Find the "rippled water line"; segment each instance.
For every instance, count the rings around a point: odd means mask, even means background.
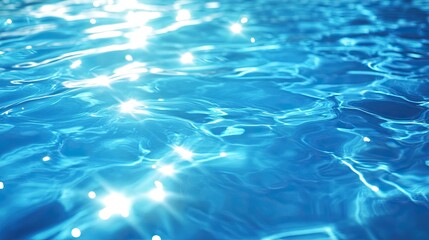
[[[295,237],[299,237],[299,238],[303,237],[316,239],[326,239],[335,240],[339,239],[335,236],[334,232],[331,227],[327,226],[327,227],[314,228],[302,230],[287,231],[285,232],[279,233],[266,237],[265,237],[260,240],[278,240],[286,238]],[[324,236],[320,236],[320,234],[326,235]]]
[[[365,178],[362,173],[357,170],[349,163],[344,160],[340,161],[345,165],[350,168],[350,170],[357,174],[359,178],[360,181],[367,187],[374,192],[378,193],[379,192],[379,188],[376,186],[368,183],[366,179]]]
[[[123,44],[121,45],[114,45],[103,47],[95,48],[84,50],[66,53],[56,57],[44,60],[40,62],[26,62],[14,65],[13,67],[19,69],[33,68],[64,60],[68,60],[75,59],[78,57],[87,56],[93,54],[97,54],[118,51],[130,49],[130,45],[128,44]]]

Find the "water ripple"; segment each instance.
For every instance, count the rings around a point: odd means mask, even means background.
[[[192,1],[94,0],[47,1],[31,0],[11,1],[5,0],[0,3],[0,202],[5,207],[0,213],[0,239],[7,239],[209,239],[428,239],[429,103],[429,6],[426,1],[375,0],[338,2],[318,0],[288,2],[272,0],[238,1]]]

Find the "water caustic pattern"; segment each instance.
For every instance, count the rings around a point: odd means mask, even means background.
[[[0,239],[214,239],[429,239],[429,5],[429,1],[352,1],[285,1],[280,0],[230,1],[71,0],[65,1],[24,0],[20,1],[1,0],[0,12]]]

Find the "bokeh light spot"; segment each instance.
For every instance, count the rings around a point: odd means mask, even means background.
[[[72,237],[77,238],[79,238],[81,236],[81,232],[79,228],[73,228],[71,231],[71,233]]]

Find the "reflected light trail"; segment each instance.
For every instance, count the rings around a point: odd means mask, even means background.
[[[205,7],[209,9],[215,9],[220,8],[220,3],[218,2],[209,2],[205,4]]]
[[[79,67],[82,63],[82,61],[81,60],[77,60],[73,62],[70,66],[71,69],[75,69]]]
[[[163,69],[159,68],[151,68],[149,71],[149,72],[154,74],[163,72]]]
[[[375,192],[379,192],[379,188],[377,186],[369,184],[364,177],[362,173],[357,170],[349,163],[343,160],[340,161],[351,169],[349,170],[351,170],[358,175],[361,182],[370,189]]]
[[[63,82],[63,86],[64,86],[67,88],[76,88],[95,87],[102,86],[106,87],[110,87],[110,83],[113,81],[107,76],[98,76],[96,77],[91,79],[87,79],[79,81],[67,81]]]
[[[99,217],[103,220],[107,220],[113,215],[120,215],[124,217],[128,217],[129,215],[129,211],[131,206],[131,202],[129,199],[122,195],[118,193],[112,193],[106,197],[102,200],[102,202],[105,206],[106,207],[99,211]]]
[[[319,237],[316,239],[326,239],[335,240],[339,239],[334,235],[334,230],[332,227],[328,226],[323,226],[325,227],[317,227],[304,229],[290,230],[282,232],[269,236],[263,238],[260,240],[269,240],[290,239],[295,238],[296,240],[296,237],[300,239],[315,239],[316,234]]]
[[[226,157],[228,154],[226,152],[222,152],[218,155],[221,157]]]

